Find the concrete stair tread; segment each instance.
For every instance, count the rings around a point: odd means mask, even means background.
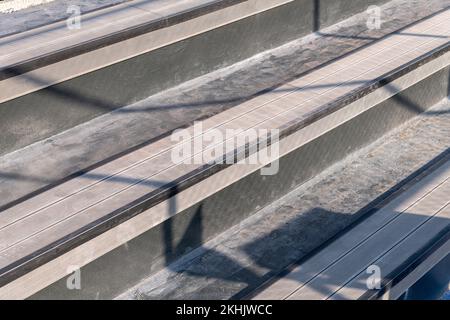
[[[2,69],[20,64],[22,62],[37,59],[53,52],[75,47],[75,46],[119,32],[122,32],[145,23],[150,24],[165,18],[172,16],[216,2],[221,2],[216,0],[184,1],[183,2],[167,0],[151,1],[136,1],[131,1],[95,11],[86,13],[81,16],[84,28],[71,30],[67,26],[67,21],[56,22],[42,27],[6,37],[0,38],[0,46],[2,53],[0,56],[0,65]],[[163,28],[168,26],[160,22],[159,28]]]
[[[68,4],[75,5],[80,9],[81,13],[86,13],[116,5],[127,0],[117,0],[95,1],[86,0],[66,1],[62,0],[56,2],[52,0],[20,1],[21,5],[17,6],[14,0],[8,0],[9,4],[4,1],[0,9],[0,14],[2,14],[2,18],[0,22],[1,31],[0,32],[0,37],[9,36],[51,24],[71,16],[71,12],[68,12]]]
[[[143,280],[137,285],[121,295],[117,299],[284,299],[312,280],[325,282],[319,285],[309,287],[309,292],[315,294],[314,298],[327,297],[338,291],[332,298],[358,299],[367,293],[365,268],[372,263],[381,267],[383,279],[396,278],[405,267],[395,270],[404,263],[419,260],[422,249],[430,247],[449,226],[449,220],[438,216],[433,208],[442,207],[449,201],[448,192],[435,193],[448,182],[449,170],[448,129],[447,122],[450,105],[448,99],[440,107],[432,109],[406,125],[331,167],[310,181],[203,245],[157,273]],[[371,250],[382,245],[383,240],[374,235],[388,225],[395,230],[387,235],[401,239],[392,250],[372,250],[368,254],[377,256],[370,264],[362,265],[353,260],[352,266],[340,269],[353,275],[348,283],[342,281],[343,286],[329,278],[333,275],[325,268],[339,265],[339,258],[343,259],[363,243],[372,242]],[[425,211],[421,217],[414,209],[420,204]],[[414,230],[411,225],[415,223],[422,226]],[[419,231],[407,235],[407,230]],[[383,286],[391,283],[383,281]],[[378,298],[377,290],[373,295]]]
[[[441,167],[390,203],[385,206],[321,250],[275,282],[256,295],[253,299],[287,299],[291,300],[303,299],[308,300],[331,299],[359,299],[368,291],[367,281],[371,274],[366,272],[370,266],[378,266],[382,272],[380,281],[386,279],[393,280],[393,272],[416,256],[430,245],[434,241],[439,240],[442,234],[449,231],[450,221],[450,202],[449,195],[450,162],[445,162]]]
[[[206,178],[220,169],[218,165],[213,165],[209,168],[203,164],[195,164],[194,155],[188,165],[172,163],[171,154],[177,143],[166,137],[53,188],[2,212],[0,236],[1,241],[1,268],[4,273],[16,262],[60,241],[68,236],[72,238],[81,230],[95,228],[95,224],[102,224],[111,219],[111,214],[124,215],[130,217],[155,205],[172,195],[175,187],[178,192],[191,186]],[[448,43],[450,11],[446,11],[404,31],[418,36],[396,34],[287,84],[210,118],[203,122],[203,129],[216,128],[225,135],[226,129],[245,128],[292,130],[288,125],[295,125],[298,129],[298,123],[308,122],[308,118],[322,111],[323,106],[330,106],[332,102],[373,83],[382,76]],[[435,35],[437,39],[419,36],[423,33]],[[154,217],[154,221],[163,221],[167,216]],[[245,144],[234,146],[238,150],[245,150]],[[204,146],[201,152],[207,153],[211,146]],[[254,165],[253,171],[269,163]],[[195,132],[193,127],[188,127],[188,131],[193,136]],[[369,92],[358,93],[358,99]],[[139,206],[145,201],[145,207]],[[192,141],[185,143],[190,146]]]
[[[391,20],[385,19],[381,30],[366,30],[366,16],[362,14],[324,30],[320,34],[299,39],[292,43],[249,60],[230,68],[222,69],[178,87],[168,90],[139,102],[102,116],[10,154],[2,155],[0,159],[0,209],[11,203],[17,203],[27,197],[82,171],[90,170],[99,164],[167,134],[174,129],[188,125],[197,119],[204,119],[259,95],[271,87],[277,86],[314,69],[321,65],[368,44],[388,34],[399,30],[413,21],[427,16],[441,9],[444,4],[436,0],[422,8],[404,1],[398,1],[383,7],[384,11],[397,18]],[[7,126],[6,131],[15,132],[46,131],[48,127],[29,128],[26,121],[17,120],[21,123],[17,126]],[[11,134],[4,138],[8,150],[8,139],[22,143],[20,135]],[[108,98],[102,98],[102,104],[108,104]],[[45,119],[35,119],[38,124]],[[409,5],[416,6],[405,10]]]
[[[350,51],[364,43],[371,43],[336,59],[341,54],[327,54],[306,67],[285,81],[289,71],[278,77],[264,75],[254,87],[271,88],[255,94],[244,86],[241,90],[244,94],[237,100],[220,102],[227,107],[198,115],[194,112],[186,119],[186,110],[179,113],[169,111],[168,127],[162,131],[152,129],[153,140],[140,137],[142,144],[56,183],[35,180],[25,172],[16,176],[0,173],[4,180],[24,178],[44,187],[28,194],[21,190],[24,196],[16,198],[8,196],[8,189],[1,192],[7,195],[0,209],[0,296],[23,297],[38,291],[63,278],[69,264],[84,266],[102,259],[124,244],[150,233],[168,223],[186,216],[177,214],[191,211],[219,195],[228,197],[235,187],[247,181],[254,181],[258,171],[275,160],[290,161],[292,154],[301,154],[307,147],[332,132],[346,131],[350,124],[365,118],[404,91],[406,96],[411,95],[411,86],[423,90],[424,80],[441,80],[434,91],[440,96],[449,60],[449,8],[377,40],[360,39],[346,40],[345,50]],[[215,129],[224,137],[229,129],[248,130],[280,130],[279,156],[250,165],[198,163],[195,155],[189,155],[188,164],[175,162],[172,152],[183,145],[173,140],[172,130],[184,124],[190,136],[184,144],[190,147],[208,135],[203,131]],[[141,107],[128,106],[103,117],[109,121],[103,126],[118,129],[124,113],[138,111]],[[248,160],[248,143],[238,140],[233,146],[232,153]],[[91,122],[68,131],[96,136],[99,126],[86,131]],[[155,99],[164,102],[167,95],[174,95],[176,103],[186,98],[174,88]],[[200,153],[207,153],[214,147],[225,145],[221,140],[216,146],[202,145]],[[202,132],[196,137],[198,125],[192,125],[192,120],[202,119]],[[424,105],[413,111],[420,114],[434,99],[423,100]],[[32,278],[33,286],[31,290],[24,287],[22,282]],[[39,143],[29,148],[38,153],[43,144]],[[23,150],[19,150],[1,159],[12,159]],[[236,219],[230,216],[224,225],[228,225]],[[281,192],[265,195],[270,200]],[[214,157],[222,158],[226,156],[222,151]],[[87,162],[81,158],[74,166]],[[315,37],[332,39],[318,33]],[[395,18],[387,28],[394,28]],[[307,52],[300,57],[310,59]],[[58,160],[52,162],[60,170]],[[386,128],[394,124],[396,120],[387,124]],[[254,209],[250,204],[247,213]],[[328,60],[327,64],[314,68]],[[104,119],[91,120],[98,123]],[[358,23],[364,22],[363,15]],[[74,141],[81,136],[73,136]]]

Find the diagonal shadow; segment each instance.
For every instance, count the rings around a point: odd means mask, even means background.
[[[208,100],[195,102],[171,104],[164,104],[135,108],[123,108],[123,105],[108,100],[95,97],[86,93],[76,92],[68,88],[64,88],[60,86],[52,86],[48,87],[45,81],[35,76],[27,74],[22,76],[27,78],[31,82],[33,82],[39,85],[47,86],[44,90],[55,96],[78,103],[77,105],[82,108],[87,108],[95,110],[101,110],[104,112],[113,112],[117,114],[138,113],[142,113],[183,109],[198,107],[208,107],[216,105],[231,104],[237,104],[242,103],[256,97],[269,91],[278,92],[292,92],[293,89],[270,88],[262,90],[254,94],[246,95],[241,95],[223,99]],[[333,88],[339,86],[346,86],[361,85],[367,83],[367,81],[348,81],[340,83],[332,83],[312,85],[297,88],[298,91],[306,91],[325,88]],[[19,75],[21,71],[13,70],[9,70],[8,73],[11,74]]]
[[[422,114],[426,116],[436,116],[448,114],[450,113],[450,110],[429,110],[426,108],[421,106],[410,98],[409,98],[401,91],[399,87],[398,87],[392,83],[387,83],[383,88],[387,89],[387,90],[394,95],[390,98],[398,103],[398,105],[409,110],[417,115]],[[450,71],[449,76],[448,90],[447,97],[450,96]]]
[[[181,239],[180,243],[187,243],[191,237],[205,253],[181,267],[168,263],[168,268],[177,274],[184,274],[193,278],[211,279],[204,285],[210,287],[212,291],[226,289],[227,283],[235,288],[242,288],[231,298],[236,299],[247,298],[255,293],[288,274],[294,268],[305,261],[337,239],[352,228],[363,223],[367,217],[371,216],[381,208],[429,174],[450,160],[450,148],[430,161],[356,213],[352,214],[334,212],[318,207],[305,212],[267,234],[262,235],[256,239],[232,249],[246,254],[251,264],[246,265],[230,256],[227,250],[223,251],[215,248],[202,248],[203,228],[202,224],[204,212],[202,207],[200,207]],[[348,285],[354,277],[344,282],[325,270],[320,274],[300,274],[301,278],[319,279],[319,282],[307,282],[315,292],[325,296],[330,296],[334,291],[329,288],[340,288],[344,285]],[[186,244],[172,250],[174,243],[171,222],[167,222],[165,240],[169,248],[167,263],[176,259],[176,253],[181,254],[185,253]],[[424,220],[423,216],[406,213],[395,213],[392,218],[392,222],[400,216],[413,224],[421,224]],[[160,292],[157,288],[146,293],[148,299]],[[359,289],[365,285],[365,281],[355,281],[355,288]],[[208,291],[205,287],[196,289],[202,297]],[[181,293],[169,292],[162,298],[169,298]],[[450,219],[440,218],[442,222],[450,227]],[[198,298],[195,292],[191,292],[188,297]],[[236,240],[239,244],[239,235],[235,234]],[[339,293],[335,293],[333,298],[339,298]],[[266,270],[263,275],[260,270]],[[175,202],[172,208],[177,207]],[[391,280],[387,275],[386,280]],[[299,282],[299,286],[305,285]],[[215,284],[210,283],[213,279]],[[315,285],[320,282],[320,286]]]

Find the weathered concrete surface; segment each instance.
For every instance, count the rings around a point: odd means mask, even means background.
[[[438,157],[450,157],[450,100],[446,100],[392,133],[349,157],[241,223],[166,268],[154,276],[142,281],[139,285],[117,298],[120,299],[221,299],[240,298],[249,293],[269,278],[300,259],[355,220],[361,213],[361,209],[387,191],[396,187],[398,183]]]
[[[271,51],[266,52],[231,67],[225,68],[149,98],[131,106],[117,110],[57,135],[2,157],[0,161],[0,206],[8,203],[100,161],[200,118],[207,117],[233,106],[262,90],[285,81],[332,59],[338,57],[416,20],[435,12],[449,4],[449,0],[413,1],[400,0],[382,7],[384,24],[380,30],[368,30],[366,25],[367,15],[362,14],[328,29],[322,30],[322,35],[318,34],[303,38]],[[34,124],[24,122],[24,131]]]

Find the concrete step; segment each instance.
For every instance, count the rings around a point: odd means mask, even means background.
[[[261,93],[173,134],[157,138],[79,174],[28,196],[4,205],[0,215],[0,297],[24,298],[41,291],[40,296],[98,298],[112,297],[251,215],[260,208],[279,198],[341,159],[382,136],[387,132],[431,107],[448,95],[449,69],[449,10],[447,9],[281,85]],[[81,272],[92,278],[82,290],[68,291],[65,283],[68,267],[84,267]],[[111,279],[112,274],[104,268],[123,268],[119,261],[127,258],[133,271]],[[192,150],[181,162],[177,156],[181,150]],[[242,140],[242,133],[232,130],[240,129],[247,133]],[[231,157],[233,161],[225,163],[220,161]],[[233,141],[229,150],[226,141]],[[199,235],[197,228],[200,224],[202,231]]]
[[[269,284],[260,292],[255,295],[253,299],[324,300],[352,300],[383,297],[396,300],[410,287],[450,253],[450,157],[446,157],[445,161],[441,161],[440,166],[419,182],[415,182],[412,187],[365,219],[306,260],[299,263],[286,274]]]
[[[221,0],[135,0],[81,15],[80,28],[65,20],[9,36],[0,38],[0,123],[5,132],[0,145],[0,154],[5,154],[56,134],[101,115],[141,100],[163,90],[276,47],[310,33],[313,26],[325,27],[365,10],[367,1],[356,1],[341,0],[324,4],[319,7],[313,5],[314,1],[294,0],[269,0],[265,1]],[[381,4],[388,0],[377,0],[372,4]],[[326,14],[332,9],[333,16]]]
[[[433,195],[431,191],[445,180],[450,154],[450,139],[448,122],[450,115],[450,100],[446,100],[368,146],[356,152],[322,172],[309,181],[203,245],[155,274],[140,281],[138,285],[116,298],[123,299],[284,299],[301,287],[316,295],[331,296],[338,282],[332,280],[331,267],[337,267],[340,255],[358,246],[361,242],[355,240],[356,235],[365,239],[372,239],[374,234],[381,230],[373,225],[384,214],[391,223],[401,216],[397,214],[388,215],[388,210],[400,204],[405,206],[420,195]],[[430,250],[434,245],[418,240],[416,250],[391,251],[399,259],[389,260],[403,267],[388,275],[389,265],[373,262],[381,268],[382,279],[396,280],[405,279],[414,271],[420,272],[414,279],[420,278],[420,273],[426,273],[427,268],[417,268],[423,260],[417,258],[430,257],[418,248]],[[386,293],[388,298],[394,299],[404,292],[408,286],[392,291],[387,289],[393,282],[382,282],[383,288],[364,298],[376,298]],[[449,220],[445,219],[425,235],[432,238],[440,235],[438,231],[449,227]],[[450,200],[446,194],[442,193],[428,204],[433,206]],[[399,231],[408,227],[408,222],[399,224],[395,232],[390,232],[388,237],[400,236]],[[403,218],[412,223],[416,209],[405,210]],[[364,279],[353,286],[342,287],[340,293],[352,288],[356,290],[366,283]],[[378,253],[374,249],[363,255],[364,259]],[[310,279],[323,282],[323,285],[308,285]],[[329,269],[316,264],[329,261]],[[354,259],[352,266],[358,266],[362,259]],[[360,294],[352,299],[364,297],[364,290]],[[364,271],[372,262],[358,269]],[[412,268],[405,273],[405,265]],[[372,244],[382,245],[383,240]],[[346,244],[345,238],[353,238]],[[348,266],[347,271],[352,272],[353,268]],[[372,274],[361,273],[366,277]]]
[[[127,0],[104,0],[100,1],[84,0],[60,0],[56,1],[52,0],[3,0],[2,5],[0,7],[0,37],[8,36],[43,26],[66,19],[70,17],[79,10],[83,14],[121,3]]]

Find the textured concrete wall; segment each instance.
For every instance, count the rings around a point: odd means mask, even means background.
[[[150,230],[121,247],[116,249],[81,269],[83,285],[82,290],[67,291],[65,278],[35,295],[32,299],[53,298],[112,298],[147,276],[159,270],[171,262],[243,220],[260,208],[279,198],[351,153],[367,145],[442,100],[448,93],[450,66],[380,104],[309,143],[283,157],[280,161],[280,172],[273,176],[262,176],[258,171],[235,183],[162,224]]]
[[[0,142],[0,155],[7,153],[48,137],[84,122],[104,113],[142,99],[160,91],[191,79],[250,57],[258,53],[278,46],[307,34],[316,29],[333,24],[356,13],[363,11],[371,4],[381,4],[388,0],[336,0],[332,1],[318,0],[298,0],[288,4],[154,51],[24,96],[4,103],[0,104],[0,126],[2,130],[2,138]]]

